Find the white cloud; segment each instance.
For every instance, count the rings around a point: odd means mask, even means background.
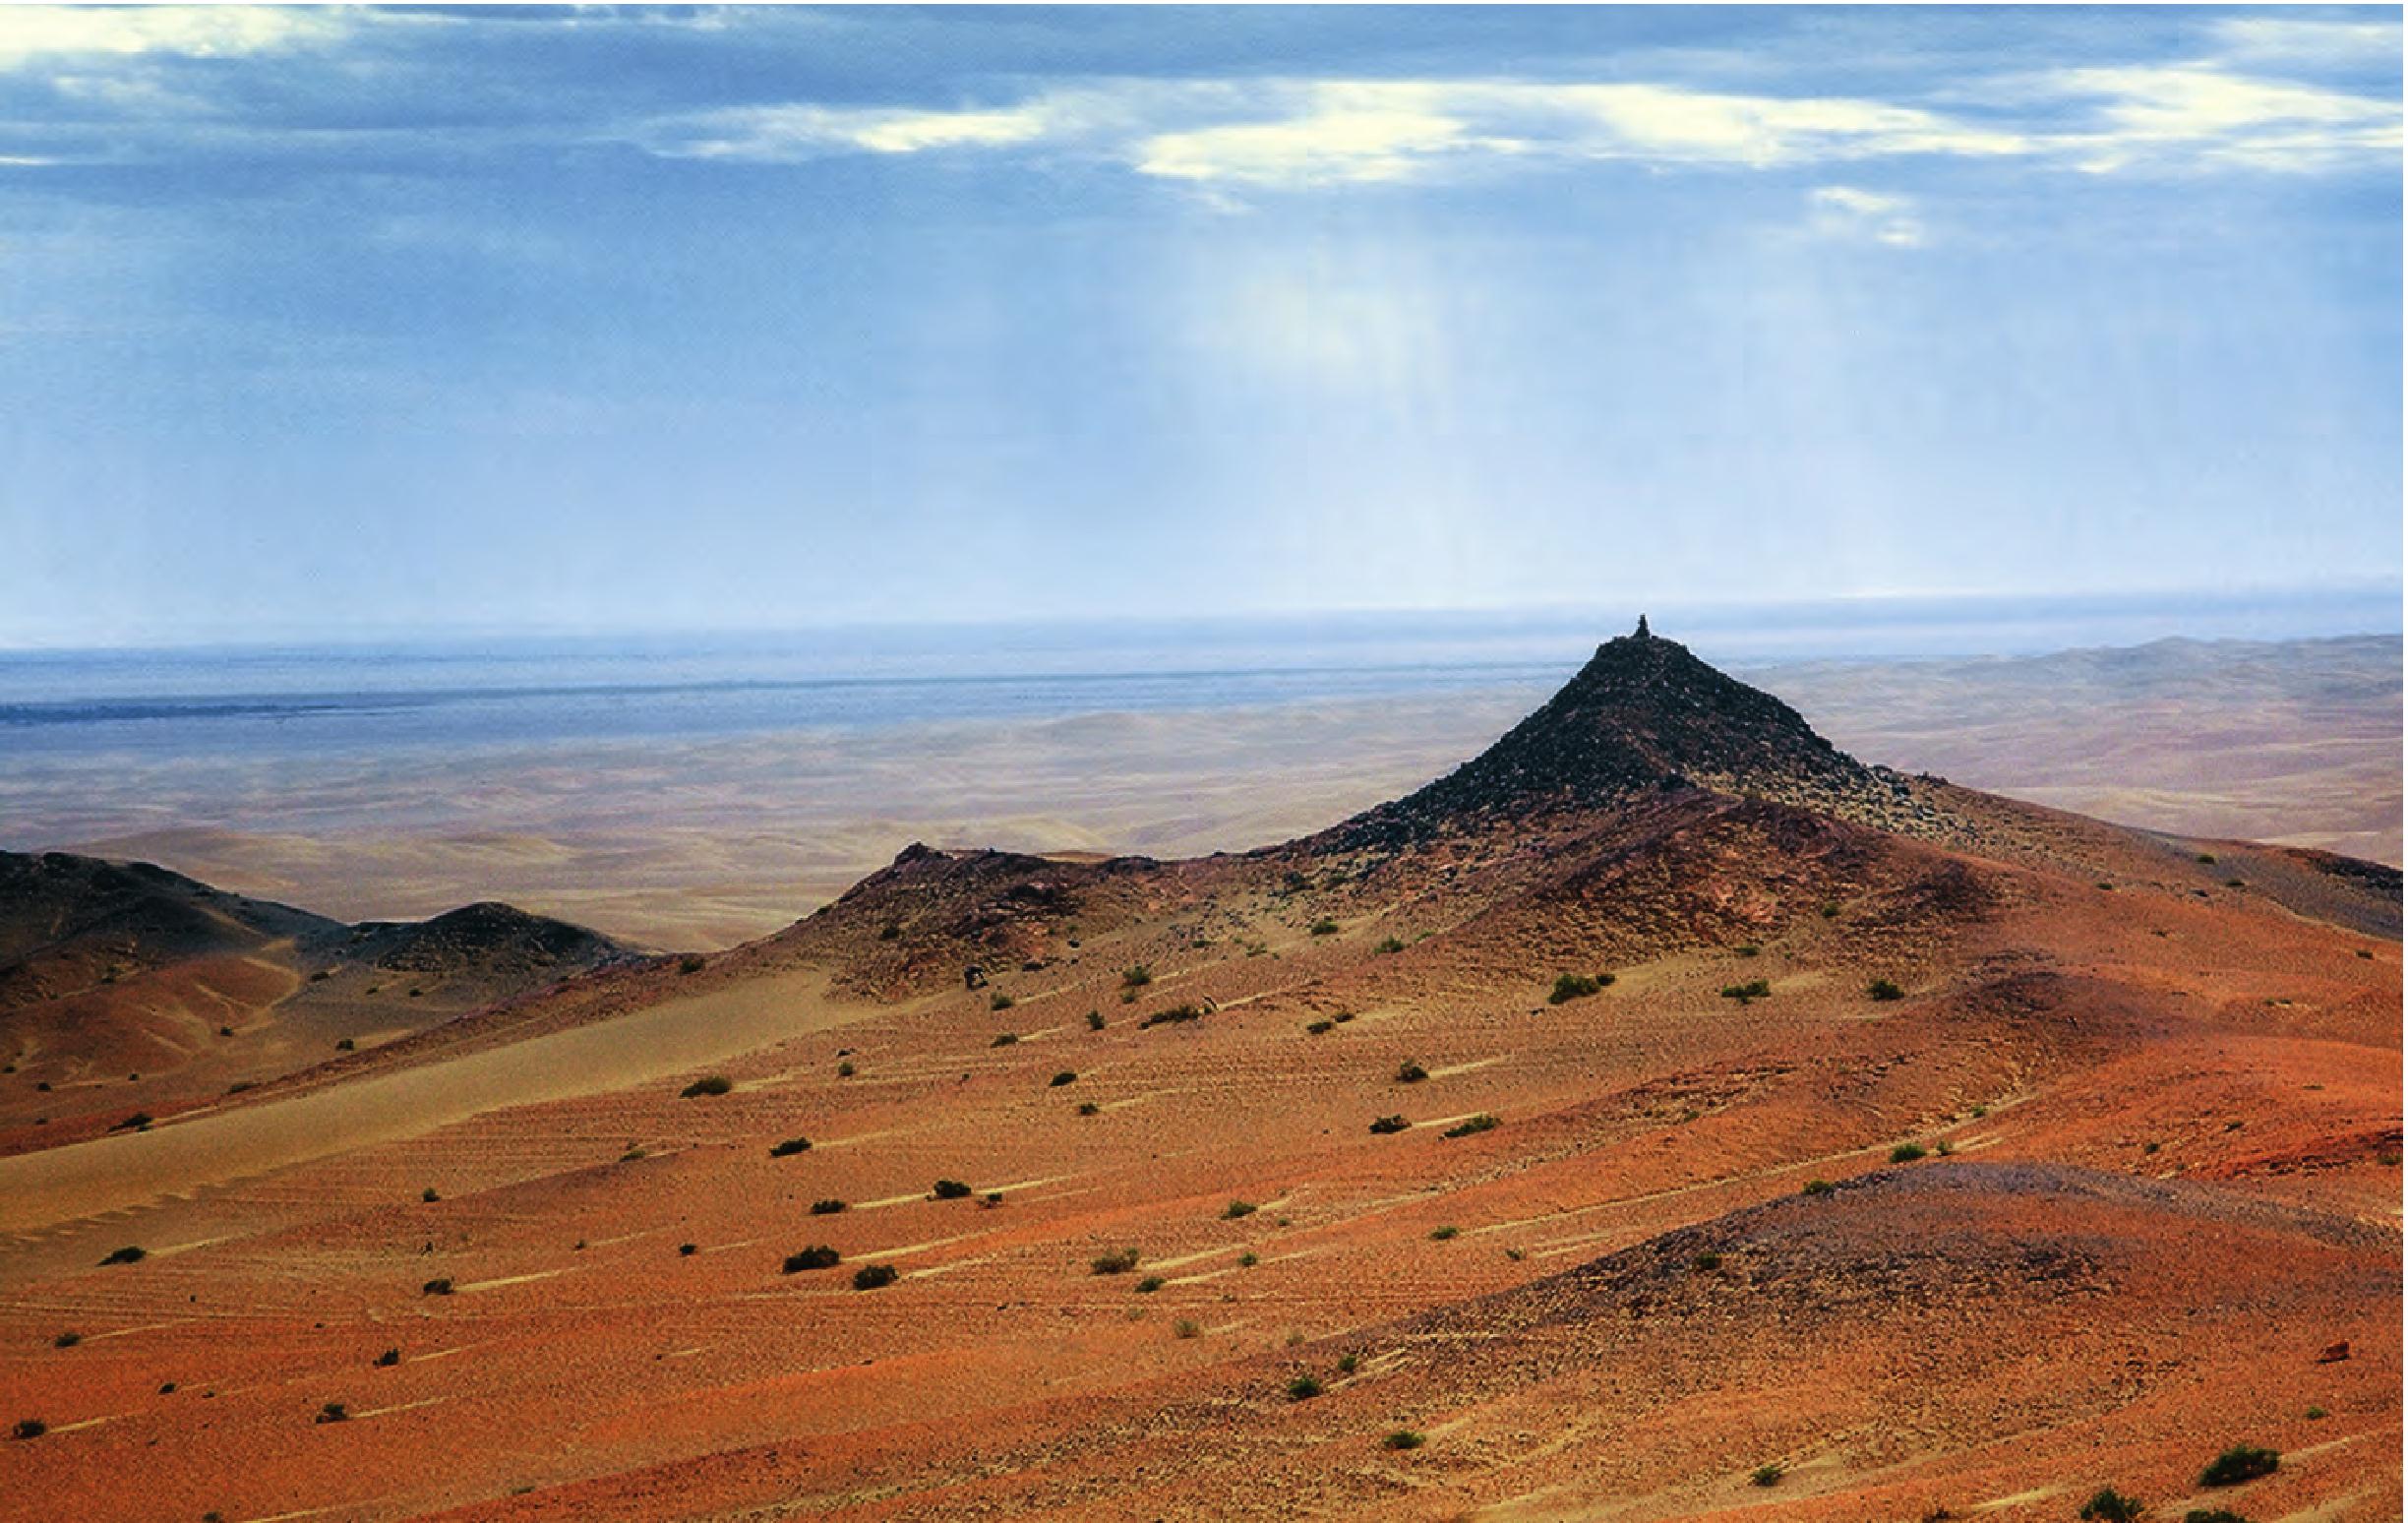
[[[1834,185],[1817,188],[1809,194],[1810,227],[1823,236],[1851,241],[1869,241],[1896,248],[1920,247],[1925,241],[1925,230],[1910,197],[1873,192],[1853,187]]]
[[[1016,107],[988,110],[929,110],[781,105],[721,110],[670,123],[646,146],[665,156],[745,158],[770,160],[811,158],[843,152],[905,153],[951,148],[994,148],[1030,143],[1046,136],[1054,124],[1046,104],[1040,101]]]
[[[2224,55],[2252,61],[2335,66],[2398,64],[2403,38],[2398,19],[2348,21],[2259,15],[2222,18],[2213,31]]]
[[[338,35],[346,25],[344,14],[330,9],[231,6],[89,7],[0,7],[0,69],[12,69],[59,58],[156,55],[199,57],[242,56],[327,40]]]
[[[2063,143],[2082,169],[2106,173],[2143,162],[2206,163],[2297,172],[2321,170],[2372,157],[2397,157],[2401,147],[2401,103],[2316,86],[2249,77],[2207,64],[2073,69],[2051,76],[2048,86],[2064,95],[2097,99],[2100,129],[2067,135]]]

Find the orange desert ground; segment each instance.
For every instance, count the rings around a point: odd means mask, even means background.
[[[1474,761],[1413,794],[1281,846],[1184,861],[911,849],[807,920],[726,951],[663,956],[497,904],[409,924],[346,924],[138,865],[57,854],[0,859],[1,1514],[30,1519],[1142,1518],[2074,1520],[2108,1488],[2159,1519],[2397,1519],[2401,1514],[2400,873],[2330,853],[2132,829],[1869,764],[1828,745],[1793,710],[1641,629]]]

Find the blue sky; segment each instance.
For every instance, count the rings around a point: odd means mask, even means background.
[[[847,622],[2394,584],[2401,565],[2400,11],[2363,10],[109,10],[0,11],[0,644],[80,644],[440,631],[756,628]]]

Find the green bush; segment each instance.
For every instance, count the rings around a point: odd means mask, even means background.
[[[1101,1107],[1099,1103],[1090,1101],[1080,1103],[1076,1113],[1082,1117],[1093,1117],[1101,1114]]]
[[[1342,928],[1335,919],[1324,918],[1314,922],[1310,928],[1310,935],[1317,937],[1324,937],[1338,934]]]
[[[1450,1241],[1460,1235],[1460,1229],[1452,1225],[1446,1225],[1433,1230],[1429,1235],[1431,1240],[1441,1242]]]
[[[1904,999],[1904,992],[1899,985],[1886,978],[1877,978],[1867,985],[1867,994],[1871,1000],[1881,1003],[1895,1002]]]
[[[1776,1463],[1768,1463],[1758,1467],[1751,1475],[1752,1484],[1760,1488],[1771,1488],[1776,1486],[1783,1476],[1783,1468]]]
[[[1183,1003],[1154,1012],[1145,1017],[1140,1024],[1141,1030],[1159,1025],[1180,1023],[1197,1020],[1205,1013],[1204,1009],[1193,1004]]]
[[[1711,1251],[1702,1251],[1692,1256],[1691,1267],[1698,1272],[1713,1272],[1720,1267],[1722,1260],[1718,1253]]]
[[[1097,1275],[1109,1275],[1126,1273],[1134,1269],[1141,1258],[1139,1250],[1132,1246],[1101,1253],[1091,1261],[1092,1272]]]
[[[20,1440],[30,1440],[41,1437],[48,1432],[46,1423],[36,1417],[18,1420],[14,1429],[15,1437]]]
[[[787,1255],[783,1262],[782,1272],[789,1275],[801,1272],[837,1266],[842,1258],[837,1249],[826,1246],[813,1246]]]
[[[1141,1294],[1153,1294],[1163,1288],[1167,1282],[1161,1275],[1149,1275],[1139,1280],[1134,1289]]]
[[[1823,1196],[1833,1193],[1836,1187],[1828,1181],[1818,1178],[1807,1181],[1800,1191],[1807,1196]]]
[[[699,1078],[686,1086],[681,1092],[681,1098],[692,1098],[705,1096],[721,1096],[731,1093],[733,1082],[725,1075],[714,1074]]]
[[[847,1204],[843,1199],[830,1197],[814,1200],[810,1209],[811,1214],[819,1215],[837,1214],[847,1210]]]
[[[1143,987],[1153,982],[1153,975],[1148,964],[1133,964],[1122,971],[1121,980],[1123,986],[1131,989]]]
[[[1409,1429],[1399,1429],[1388,1433],[1382,1441],[1385,1448],[1400,1451],[1417,1449],[1425,1443],[1424,1434]]]
[[[893,1285],[899,1277],[897,1270],[889,1264],[870,1264],[858,1268],[853,1277],[853,1285],[856,1291],[868,1291]]]
[[[145,1249],[136,1246],[126,1246],[113,1250],[100,1261],[104,1265],[130,1264],[139,1262],[148,1256]]]
[[[1742,984],[1725,985],[1719,992],[1720,997],[1736,1001],[1743,1005],[1757,999],[1768,998],[1772,992],[1768,980],[1758,979]]]
[[[1926,1155],[1926,1150],[1918,1144],[1910,1141],[1899,1143],[1893,1148],[1889,1156],[1892,1163],[1896,1164],[1909,1163],[1923,1159]]]
[[[966,1198],[974,1193],[972,1187],[960,1181],[948,1179],[939,1179],[933,1186],[932,1191],[933,1198],[943,1200]]]
[[[350,1416],[345,1403],[338,1401],[329,1401],[323,1405],[314,1422],[318,1424],[327,1424],[347,1422]]]
[[[812,1144],[808,1138],[798,1136],[785,1139],[773,1144],[769,1150],[770,1156],[777,1158],[794,1156],[811,1150]]]
[[[436,1277],[422,1284],[422,1296],[452,1296],[454,1292],[453,1281],[449,1277]]]
[[[2233,1486],[2273,1474],[2279,1467],[2279,1455],[2274,1449],[2236,1443],[2220,1453],[2200,1474],[2199,1483],[2202,1487],[2217,1488]]]
[[[1375,1119],[1369,1126],[1369,1131],[1376,1135],[1394,1134],[1410,1129],[1411,1124],[1400,1115],[1392,1115]]]
[[[2194,1508],[2185,1511],[2183,1523],[2249,1523],[2249,1520],[2225,1508]]]
[[[991,997],[991,1009],[997,1011],[1012,1008],[1016,1002],[1011,995],[996,990]],[[995,1045],[1004,1045],[1000,1043]]]
[[[837,1076],[841,1078],[851,1078],[858,1071],[855,1065],[849,1061],[839,1063],[837,1069]]]
[[[1445,1129],[1441,1134],[1447,1138],[1461,1138],[1494,1129],[1502,1124],[1498,1117],[1487,1113],[1481,1113],[1467,1119],[1456,1126]]]
[[[1399,953],[1405,949],[1406,944],[1392,936],[1382,940],[1373,949],[1376,954],[1385,955]]]
[[[1314,1376],[1306,1373],[1297,1375],[1287,1385],[1287,1394],[1292,1401],[1302,1401],[1316,1397],[1323,1393],[1324,1387]]]
[[[1401,1064],[1395,1075],[1395,1082],[1407,1084],[1421,1082],[1429,1077],[1427,1070],[1419,1064],[1412,1060],[1408,1060]]]
[[[378,1368],[395,1368],[400,1362],[400,1351],[395,1346],[381,1353],[373,1363]]]
[[[1325,1034],[1334,1028],[1334,1022],[1328,1019],[1318,1019],[1307,1023],[1304,1029],[1310,1034],[1315,1035]]]
[[[1016,1032],[1003,1032],[994,1036],[990,1043],[991,1048],[1002,1048],[1017,1044],[1020,1039]]]
[[[1613,974],[1591,975],[1566,972],[1559,974],[1548,997],[1548,1003],[1558,1005],[1595,995],[1613,982]]]
[[[1240,1254],[1237,1260],[1238,1267],[1249,1268],[1257,1266],[1261,1261],[1258,1254],[1250,1250]]]
[[[1107,1023],[1106,1019],[1099,1010],[1090,1010],[1085,1017],[1088,1028],[1092,1031],[1100,1031],[1105,1029]]]
[[[442,1198],[439,1191],[434,1187],[426,1187],[421,1193],[421,1200],[425,1203],[437,1203]]]
[[[1074,1083],[1078,1077],[1074,1070],[1060,1070],[1054,1074],[1049,1081],[1049,1087],[1062,1087]]]
[[[2143,1504],[2137,1499],[2117,1492],[2111,1487],[2100,1488],[2082,1507],[2078,1516],[2085,1523],[2133,1523],[2144,1512]]]
[[[53,1347],[60,1349],[67,1349],[75,1347],[83,1341],[80,1332],[70,1330],[59,1333],[53,1340]]]
[[[698,1251],[698,1245],[690,1242],[681,1244],[678,1249],[679,1256],[694,1256]]]
[[[1761,954],[1761,946],[1754,944],[1749,944],[1737,945],[1733,949],[1735,954],[1741,957],[1754,957]]]
[[[1256,1204],[1240,1199],[1233,1199],[1228,1204],[1223,1214],[1224,1219],[1234,1220],[1252,1215],[1259,1209]]]
[[[1198,1323],[1190,1319],[1180,1319],[1174,1323],[1174,1337],[1183,1340],[1195,1339],[1201,1335],[1202,1329]]]
[[[696,954],[688,954],[680,958],[678,971],[682,975],[691,975],[701,971],[705,964],[705,958]]]

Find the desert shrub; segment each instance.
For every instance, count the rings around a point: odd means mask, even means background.
[[[1233,1199],[1228,1204],[1223,1214],[1224,1219],[1234,1220],[1252,1215],[1259,1209],[1256,1204],[1240,1199]]]
[[[1395,1082],[1408,1084],[1421,1082],[1429,1077],[1427,1070],[1415,1061],[1408,1060],[1401,1064],[1395,1074]]]
[[[1783,1474],[1782,1467],[1776,1463],[1768,1463],[1758,1467],[1751,1475],[1751,1483],[1760,1488],[1771,1488],[1777,1485]]]
[[[1333,1013],[1331,1017],[1334,1023],[1339,1024],[1349,1023],[1356,1018],[1355,1012],[1349,1010],[1341,1010]]]
[[[59,1333],[53,1340],[53,1347],[60,1349],[72,1348],[83,1342],[81,1333],[70,1330]]]
[[[1238,1267],[1249,1268],[1257,1266],[1260,1262],[1259,1254],[1249,1250],[1240,1254],[1237,1260]]]
[[[112,1126],[111,1130],[146,1129],[152,1125],[154,1118],[145,1112],[135,1112]]]
[[[1324,937],[1338,934],[1342,928],[1335,919],[1323,918],[1311,924],[1310,935],[1317,937]]]
[[[972,1188],[963,1182],[947,1179],[940,1179],[933,1185],[932,1192],[933,1197],[939,1200],[966,1198],[973,1193]]]
[[[1074,1070],[1060,1070],[1054,1074],[1049,1081],[1049,1087],[1061,1087],[1074,1083],[1078,1077]]]
[[[1425,1441],[1424,1435],[1415,1431],[1408,1429],[1398,1429],[1387,1434],[1382,1441],[1384,1447],[1391,1450],[1402,1451],[1416,1449],[1422,1446]]]
[[[1121,977],[1122,986],[1133,989],[1149,985],[1154,981],[1149,965],[1140,963],[1132,965],[1123,970]]]
[[[1003,1203],[1004,1197],[1003,1193],[999,1190],[989,1192],[983,1196],[982,1205],[990,1208],[999,1206]]]
[[[1441,1242],[1451,1241],[1460,1235],[1460,1229],[1452,1225],[1446,1225],[1433,1230],[1429,1235],[1431,1240]]]
[[[452,1296],[454,1292],[453,1281],[449,1277],[436,1277],[422,1284],[422,1296]]]
[[[1100,1031],[1105,1029],[1107,1023],[1106,1019],[1099,1010],[1090,1010],[1085,1017],[1088,1028],[1092,1031]]]
[[[1337,1362],[1337,1367],[1342,1373],[1352,1374],[1356,1369],[1359,1363],[1359,1355],[1350,1352],[1341,1356]]]
[[[340,1052],[353,1052],[356,1048],[356,1041],[348,1036],[337,1040],[334,1045],[336,1050]]]
[[[695,1079],[681,1091],[680,1098],[692,1098],[705,1096],[720,1096],[730,1093],[733,1087],[732,1081],[724,1075],[714,1074]]]
[[[1375,954],[1385,955],[1398,953],[1405,949],[1406,944],[1392,936],[1382,940],[1373,949]]]
[[[2197,855],[2196,860],[2199,865],[2215,865],[2217,858],[2212,854],[2203,852]]]
[[[853,1276],[853,1285],[856,1291],[868,1291],[893,1285],[899,1277],[898,1272],[893,1266],[885,1264],[873,1264],[860,1267]]]
[[[1183,1003],[1151,1013],[1141,1023],[1141,1029],[1163,1024],[1181,1023],[1200,1019],[1205,1011],[1194,1004]]]
[[[1734,947],[1733,950],[1736,955],[1742,957],[1755,957],[1761,954],[1761,946],[1751,944],[1744,944]]]
[[[1334,1022],[1328,1019],[1317,1019],[1308,1023],[1304,1028],[1309,1034],[1316,1035],[1325,1034],[1334,1028]]]
[[[2085,1523],[2133,1523],[2144,1512],[2143,1504],[2137,1499],[2117,1492],[2113,1487],[2103,1487],[2080,1508],[2079,1517]]]
[[[1456,1126],[1445,1129],[1441,1136],[1448,1138],[1461,1138],[1494,1129],[1501,1125],[1500,1119],[1489,1113],[1481,1113],[1467,1119]]]
[[[991,998],[991,1009],[998,1011],[1012,1008],[1016,1003],[1013,997],[1001,991],[995,991]],[[1005,1045],[999,1042],[995,1045]]]
[[[843,1199],[830,1197],[814,1200],[810,1209],[812,1215],[825,1215],[841,1213],[847,1209],[847,1204]]]
[[[1017,1044],[1020,1039],[1016,1032],[1002,1032],[994,1036],[990,1043],[991,1048],[1001,1048]]]
[[[1523,1262],[1527,1256],[1526,1250],[1520,1248],[1510,1247],[1504,1249],[1505,1256],[1512,1262]]]
[[[2184,1513],[2184,1523],[2250,1523],[2247,1519],[2225,1508],[2192,1508]]]
[[[1725,985],[1719,992],[1720,997],[1736,1001],[1743,1005],[1754,1000],[1770,997],[1771,991],[1768,980],[1758,979],[1742,984]]]
[[[423,1188],[420,1197],[423,1203],[436,1203],[440,1201],[441,1197],[439,1190],[431,1186]]]
[[[1101,1114],[1101,1107],[1099,1103],[1091,1101],[1081,1102],[1077,1109],[1077,1114],[1083,1117],[1093,1117]]]
[[[136,1246],[126,1246],[113,1250],[100,1261],[104,1265],[130,1264],[139,1262],[148,1256],[145,1249]]]
[[[698,1252],[698,1245],[690,1242],[679,1245],[678,1251],[681,1256],[692,1256]]]
[[[1874,1001],[1884,1003],[1898,1001],[1904,999],[1904,992],[1899,985],[1887,978],[1877,978],[1869,983],[1866,991],[1869,998]]]
[[[855,1075],[857,1071],[856,1066],[851,1061],[840,1062],[837,1067],[837,1075],[841,1078],[849,1078]]]
[[[619,1163],[630,1163],[643,1160],[648,1155],[646,1150],[640,1146],[632,1146],[620,1156]]]
[[[1097,1275],[1109,1275],[1125,1273],[1134,1269],[1140,1258],[1140,1251],[1131,1246],[1110,1250],[1094,1258],[1091,1264],[1092,1272]]]
[[[1411,1124],[1400,1115],[1391,1115],[1375,1119],[1369,1126],[1369,1131],[1377,1136],[1398,1133],[1410,1129]]]
[[[785,1256],[781,1272],[789,1275],[801,1272],[837,1266],[842,1259],[838,1249],[820,1244]]]
[[[1700,1272],[1711,1272],[1718,1269],[1722,1262],[1720,1254],[1711,1251],[1702,1251],[1692,1256],[1691,1267]]]
[[[314,1422],[318,1424],[327,1424],[346,1422],[350,1417],[346,1404],[340,1401],[329,1401],[323,1405]]]
[[[18,1420],[14,1428],[14,1436],[20,1440],[31,1440],[42,1436],[48,1432],[46,1423],[36,1417]]]
[[[1952,1156],[1955,1150],[1953,1141],[1945,1136],[1936,1140],[1932,1147],[1937,1156],[1945,1157]]]
[[[1559,1005],[1597,994],[1612,981],[1612,974],[1590,975],[1566,972],[1559,974],[1548,997],[1549,1004]]]
[[[2279,1455],[2274,1449],[2236,1443],[2223,1451],[2200,1473],[2199,1484],[2204,1487],[2217,1488],[2237,1485],[2274,1473],[2279,1465]]]
[[[2321,1421],[2329,1416],[2327,1410],[2320,1406],[2313,1405],[2305,1410],[2305,1417],[2311,1421]]]
[[[1287,1386],[1287,1394],[1292,1401],[1302,1401],[1316,1397],[1323,1393],[1324,1387],[1314,1376],[1306,1373],[1297,1375]]]
[[[1825,1180],[1818,1178],[1807,1181],[1800,1191],[1807,1196],[1822,1196],[1832,1194],[1836,1189],[1836,1186]]]
[[[882,942],[891,942],[899,940],[902,935],[902,927],[896,923],[888,923],[882,927],[878,935],[878,940]]]
[[[228,1086],[224,1093],[229,1096],[241,1094],[257,1087],[257,1080],[246,1079],[235,1081]]]
[[[1819,912],[1824,919],[1836,919],[1840,913],[1840,906],[1835,901],[1825,901],[1819,907]]]
[[[1202,1329],[1198,1323],[1190,1319],[1180,1319],[1174,1323],[1174,1336],[1184,1341],[1200,1337]]]
[[[811,1150],[812,1144],[809,1138],[798,1136],[781,1140],[770,1147],[769,1154],[775,1158],[794,1156]]]
[[[1903,1164],[1920,1160],[1926,1156],[1926,1150],[1918,1144],[1910,1141],[1897,1144],[1890,1151],[1890,1161],[1895,1164]]]
[[[705,958],[697,954],[687,954],[680,958],[678,968],[680,975],[691,975],[701,971],[705,965]]]
[[[400,1352],[397,1347],[388,1349],[379,1355],[373,1363],[377,1368],[391,1368],[397,1366],[400,1361]]]
[[[1167,1282],[1164,1277],[1157,1275],[1149,1275],[1139,1280],[1134,1287],[1139,1294],[1153,1294],[1163,1288]]]
[[[2224,885],[2229,888],[2238,889],[2245,887],[2244,881],[2236,878],[2226,880]]]

